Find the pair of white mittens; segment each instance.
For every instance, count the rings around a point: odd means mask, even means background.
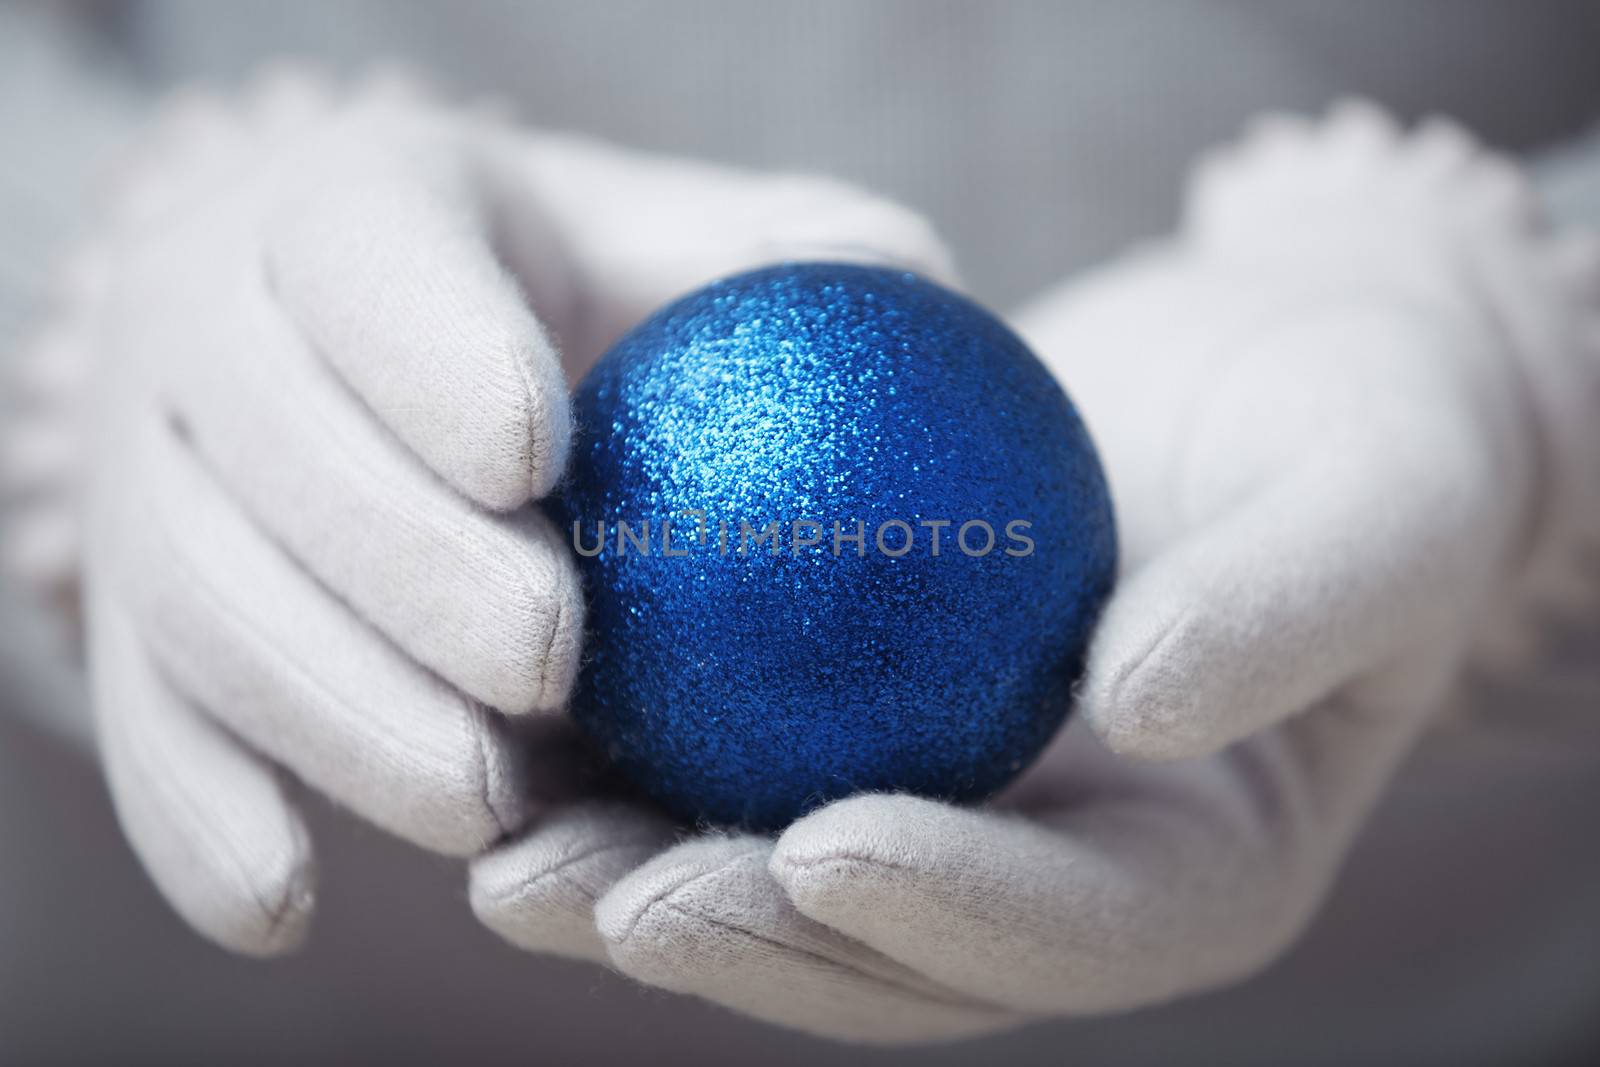
[[[34,414],[9,426],[10,547],[38,587],[82,584],[98,737],[119,815],[153,879],[196,928],[240,952],[278,953],[302,938],[314,904],[314,855],[283,770],[403,838],[472,860],[472,904],[484,922],[521,946],[607,960],[631,976],[796,1027],[859,1040],[921,1040],[987,1030],[1033,1016],[1133,1008],[1251,973],[1284,947],[1314,912],[1363,817],[1467,661],[1531,633],[1536,612],[1581,584],[1569,569],[1594,538],[1596,473],[1596,245],[1546,233],[1522,177],[1443,123],[1406,135],[1370,108],[1268,124],[1200,170],[1179,235],[1041,299],[1019,324],[1079,404],[1103,452],[1117,504],[1127,570],[1098,632],[1074,726],[1014,790],[984,810],[901,796],[860,796],[818,810],[776,837],[680,834],[655,814],[603,798],[539,804],[549,782],[525,743],[529,722],[559,710],[581,652],[582,600],[561,539],[526,505],[558,477],[569,431],[564,384],[625,327],[676,293],[733,270],[787,258],[890,260],[947,280],[949,259],[924,223],[900,208],[827,181],[746,175],[527,132],[384,83],[345,97],[304,76],[283,75],[234,104],[196,97],[172,107],[121,179],[116,214],[74,272],[32,357]]]

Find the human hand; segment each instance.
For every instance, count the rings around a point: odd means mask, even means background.
[[[469,856],[520,827],[546,786],[529,757],[526,724],[561,707],[579,657],[583,605],[564,541],[529,501],[546,493],[561,474],[570,424],[559,347],[574,375],[633,320],[685,288],[776,258],[895,258],[939,274],[943,254],[919,219],[891,205],[821,179],[740,174],[522,130],[490,114],[448,108],[389,78],[348,95],[303,74],[270,76],[239,101],[195,94],[171,105],[116,181],[105,226],[78,263],[28,364],[57,387],[61,369],[80,367],[84,386],[35,390],[36,410],[8,430],[8,444],[66,439],[67,447],[18,448],[10,481],[36,490],[11,527],[28,578],[63,589],[81,570],[70,542],[81,497],[83,609],[99,746],[116,809],[133,847],[171,904],[201,932],[235,951],[272,955],[300,941],[313,909],[313,850],[284,770],[376,825],[432,851]],[[69,416],[78,396],[88,395],[81,435]]]
[[[1406,135],[1370,108],[1348,107],[1321,124],[1277,119],[1200,170],[1181,233],[1173,240],[1047,296],[1023,318],[1024,331],[1066,384],[1100,444],[1119,511],[1126,573],[1097,630],[1075,720],[1046,757],[992,807],[975,811],[904,795],[865,795],[826,805],[773,838],[740,834],[690,836],[624,806],[591,804],[559,811],[472,866],[472,905],[486,924],[520,946],[602,958],[637,979],[814,1033],[869,1042],[927,1040],[987,1031],[1034,1017],[1124,1011],[1251,975],[1287,947],[1316,911],[1352,838],[1463,666],[1533,631],[1533,617],[1577,582],[1565,569],[1594,538],[1597,248],[1590,238],[1559,242],[1541,229],[1521,177],[1444,123]],[[591,901],[596,931],[581,924]]]

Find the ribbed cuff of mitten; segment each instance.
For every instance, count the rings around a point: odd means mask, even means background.
[[[147,97],[110,58],[74,37],[63,10],[29,7],[0,9],[0,142],[8,147],[0,158],[0,221],[7,238],[0,246],[0,540],[0,576],[15,622],[11,642],[34,650],[27,662],[42,676],[49,650],[76,642],[81,411],[89,364],[82,347],[72,341],[78,296],[94,271],[88,258],[71,259],[66,252],[82,234],[100,175],[133,135],[148,107]],[[23,620],[39,632],[21,633]]]

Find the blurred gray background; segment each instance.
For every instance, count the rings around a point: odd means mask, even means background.
[[[1290,958],[1241,988],[1123,1018],[1045,1024],[976,1043],[902,1052],[844,1048],[759,1025],[692,1001],[640,989],[596,968],[529,957],[504,946],[470,919],[459,865],[424,856],[323,807],[313,821],[323,867],[318,924],[302,956],[273,964],[233,959],[190,934],[162,904],[121,840],[93,764],[37,727],[0,714],[0,1063],[153,1062],[759,1063],[1432,1064],[1600,1062],[1600,852],[1592,821],[1600,801],[1600,704],[1593,634],[1579,634],[1536,675],[1515,686],[1478,686],[1469,715],[1414,760],[1364,838],[1324,915]],[[971,291],[1002,309],[1172,222],[1185,163],[1265,108],[1318,109],[1348,92],[1372,96],[1407,116],[1446,111],[1506,148],[1532,153],[1576,136],[1600,117],[1600,3],[1557,0],[993,3],[405,3],[280,1],[258,5],[147,1],[0,8],[0,114],[14,116],[0,167],[23,173],[0,208],[0,243],[12,246],[0,296],[20,322],[47,247],[76,217],[60,193],[82,185],[72,166],[95,153],[63,151],[80,110],[137,112],[154,92],[193,79],[236,84],[260,60],[293,55],[352,71],[397,58],[460,90],[509,97],[529,122],[581,130],[642,147],[744,164],[830,173],[892,195],[927,213],[950,240]],[[55,713],[23,652],[21,622],[0,623],[11,665],[0,673],[0,703]],[[28,210],[25,193],[49,188],[54,215]]]

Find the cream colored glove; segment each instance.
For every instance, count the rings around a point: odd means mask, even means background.
[[[1123,1011],[1212,987],[1259,971],[1289,944],[1317,910],[1358,827],[1466,663],[1533,631],[1536,611],[1579,584],[1570,567],[1593,538],[1600,426],[1596,244],[1554,240],[1538,224],[1522,177],[1444,123],[1405,136],[1374,110],[1352,106],[1322,124],[1277,119],[1200,170],[1177,237],[1044,297],[1021,325],[1080,405],[1104,453],[1119,514],[1127,570],[1097,632],[1074,725],[1023,781],[989,809],[964,809],[910,796],[866,795],[826,805],[777,836],[696,836],[680,841],[662,821],[619,805],[578,806],[536,821],[523,838],[473,863],[472,905],[488,925],[521,946],[605,959],[637,979],[817,1034],[877,1042],[932,1040],[1004,1027],[1032,1017]]]
[[[941,248],[915,216],[843,186],[807,178],[749,176],[521,130],[488,114],[449,109],[388,78],[349,95],[292,72],[267,78],[237,102],[198,94],[173,103],[118,179],[102,239],[79,257],[41,339],[25,361],[34,408],[6,428],[11,561],[37,589],[66,590],[81,575],[98,742],[118,814],[134,848],[171,904],[203,934],[239,952],[274,954],[300,941],[313,908],[313,852],[284,770],[375,824],[431,851],[468,856],[522,827],[539,789],[516,718],[560,709],[580,655],[583,605],[563,539],[528,501],[547,493],[562,471],[570,427],[559,343],[575,373],[627,325],[675,294],[727,272],[785,257],[895,258],[935,275],[946,269]]]

